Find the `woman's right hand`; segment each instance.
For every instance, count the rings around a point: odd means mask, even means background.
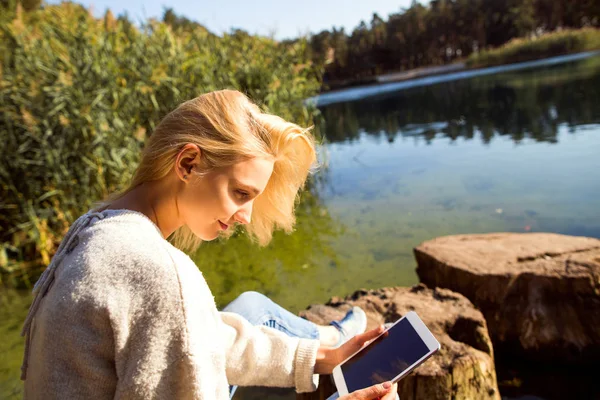
[[[352,392],[352,393],[339,397],[339,400],[377,400],[375,399],[384,400],[395,400],[397,391],[397,384],[393,384],[393,385],[389,382],[385,382],[385,383],[374,385],[370,387]]]

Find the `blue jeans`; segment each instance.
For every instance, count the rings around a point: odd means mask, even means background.
[[[254,326],[263,325],[276,329],[283,332],[289,336],[294,337],[313,339],[319,339],[320,336],[316,325],[309,321],[293,314],[258,292],[249,291],[243,293],[225,307],[222,311],[235,313],[242,316]],[[230,398],[232,398],[238,386],[230,386]]]
[[[243,293],[233,301],[225,307],[222,311],[235,313],[241,315],[253,325],[265,325],[283,332],[289,336],[294,337],[313,339],[319,339],[319,333],[316,325],[309,321],[293,314],[277,304],[267,297],[257,292],[249,291]]]

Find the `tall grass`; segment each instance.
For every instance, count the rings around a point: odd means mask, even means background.
[[[548,33],[532,39],[526,39],[520,38],[512,40],[506,44],[498,48],[474,53],[467,59],[467,66],[472,67],[480,67],[527,61],[535,59],[591,50],[600,49],[600,30],[593,28],[585,28],[577,30],[566,30]]]
[[[0,18],[0,256],[0,279],[25,282],[47,264],[71,222],[93,203],[125,185],[134,171],[144,141],[162,117],[181,102],[205,92],[225,88],[235,88],[245,92],[266,109],[302,124],[309,123],[310,111],[303,107],[302,100],[317,93],[320,83],[320,68],[309,62],[306,42],[302,40],[292,44],[279,43],[269,38],[252,36],[240,31],[216,37],[202,28],[175,32],[167,25],[153,20],[138,29],[125,20],[115,19],[109,11],[102,19],[95,19],[81,6],[69,2],[28,13],[18,11],[9,18]]]

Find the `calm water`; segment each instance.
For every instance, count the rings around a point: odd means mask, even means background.
[[[421,242],[442,235],[499,231],[520,232],[549,232],[600,237],[600,56],[571,63],[460,80],[374,96],[358,101],[336,103],[323,107],[318,129],[327,139],[320,152],[324,164],[299,205],[297,230],[291,235],[277,234],[269,248],[257,249],[242,237],[235,237],[228,243],[206,243],[195,256],[221,307],[245,290],[261,291],[295,312],[334,295],[344,295],[361,288],[416,284],[417,280],[412,249]],[[0,398],[9,398],[20,391],[18,377],[22,346],[18,333],[29,301],[28,297],[15,292],[4,292],[0,298]],[[285,391],[267,394],[245,389],[238,398],[295,398]],[[512,399],[524,394],[536,394],[549,400],[553,394],[535,389],[506,389]]]

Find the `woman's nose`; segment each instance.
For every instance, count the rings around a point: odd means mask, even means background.
[[[244,224],[248,224],[251,222],[252,204],[250,203],[238,211],[235,215],[235,220],[237,223]]]
[[[251,219],[250,215],[244,212],[238,212],[235,216],[235,220],[237,223],[244,224],[249,224]]]

